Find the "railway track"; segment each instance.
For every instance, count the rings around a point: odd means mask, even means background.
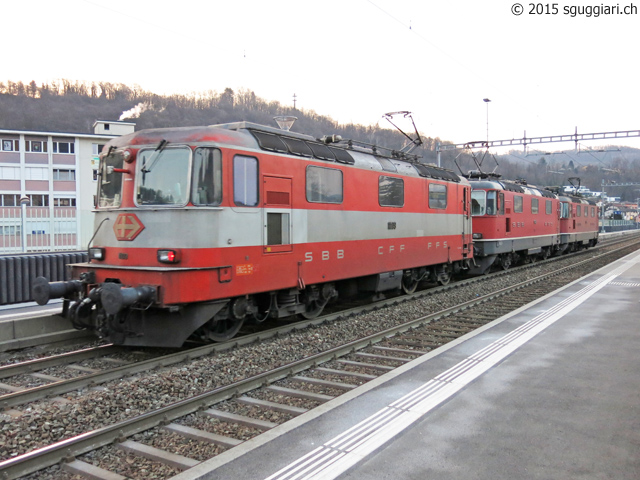
[[[605,255],[590,250],[582,262],[567,258],[554,263],[553,271],[541,275],[523,274],[529,278],[514,285],[509,274],[519,274],[517,269],[500,275],[480,278],[458,284],[454,287],[413,295],[415,302],[403,301],[404,307],[421,300],[438,304],[446,300],[435,299],[443,293],[451,305],[427,316],[419,316],[409,321],[403,317],[387,328],[336,346],[312,345],[313,354],[299,354],[296,359],[234,381],[203,391],[124,420],[16,457],[0,463],[0,471],[7,478],[14,478],[90,451],[88,461],[106,468],[114,468],[107,460],[115,458],[120,474],[143,479],[142,471],[151,469],[164,479],[301,413],[471,331],[607,263],[633,249],[636,245],[620,248]],[[268,334],[263,332],[218,345],[203,357],[217,351],[220,357],[230,355],[238,359],[239,348],[260,350],[261,343]],[[470,296],[464,289],[491,282],[505,286],[465,302],[454,300]],[[89,467],[89,463],[76,460],[64,465],[66,470],[77,472]],[[368,307],[379,317],[388,316],[384,306],[377,305]],[[358,323],[355,310],[334,315],[351,318],[352,322]],[[342,323],[325,320],[321,328],[331,328]],[[225,362],[222,358],[218,365],[238,367],[231,360]],[[286,328],[288,333],[304,327],[297,324]],[[314,336],[312,327],[306,334],[307,343]],[[174,451],[168,453],[162,447],[172,443]],[[272,336],[286,337],[286,332],[275,331]],[[321,325],[322,320],[318,319],[305,325]],[[398,304],[401,300],[394,299],[386,302]],[[556,268],[559,263],[573,264]],[[425,310],[423,304],[414,310]],[[518,296],[508,294],[517,290]],[[188,356],[195,353],[179,352]]]
[[[227,342],[173,351],[163,355],[160,349],[133,350],[109,345],[100,345],[37,359],[0,366],[0,407],[6,410],[24,404],[46,398],[60,399],[60,395],[70,392],[86,389],[111,381],[152,370],[173,365],[274,337],[294,329],[302,329],[339,318],[359,314],[368,310],[373,310],[402,301],[438,294],[471,284],[483,281],[485,277],[481,277],[462,281],[453,285],[419,292],[412,295],[371,302],[367,301],[356,306],[345,310],[344,306],[333,313],[311,321],[297,322],[289,327],[284,327],[280,324],[275,328],[265,330],[259,327],[255,333],[243,332],[243,335]],[[517,273],[517,268],[497,274],[505,276]],[[609,244],[608,249],[619,243],[629,241],[624,239]],[[565,262],[571,257],[561,257]],[[591,250],[582,254],[595,252]]]

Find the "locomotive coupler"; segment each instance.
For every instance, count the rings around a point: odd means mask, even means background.
[[[68,299],[83,289],[83,282],[77,280],[53,282],[49,282],[46,278],[41,276],[34,280],[32,292],[35,300],[39,305],[46,305],[51,298],[63,298]]]
[[[101,286],[101,293],[100,297],[102,306],[108,315],[115,315],[125,308],[137,303],[148,303],[154,300],[156,295],[156,289],[150,286],[130,287],[123,287],[119,284],[113,283],[106,283]]]

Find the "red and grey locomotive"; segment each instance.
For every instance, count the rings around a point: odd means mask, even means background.
[[[512,264],[531,261],[595,245],[598,238],[598,226],[597,207],[592,202],[576,197],[559,197],[549,190],[527,185],[523,182],[514,182],[500,181],[497,175],[472,173],[469,176],[472,188],[471,199],[471,209],[473,218],[474,264],[468,273],[475,274],[486,273],[492,267],[508,269]]]
[[[245,122],[216,126],[144,130],[112,140],[103,148],[95,220],[95,233],[89,247],[89,262],[71,265],[72,281],[50,283],[40,276],[34,284],[34,298],[43,305],[51,298],[64,297],[64,313],[76,327],[92,329],[108,340],[122,345],[179,346],[191,335],[207,340],[223,340],[234,336],[246,319],[261,320],[300,314],[308,318],[318,315],[331,298],[397,289],[412,292],[422,279],[447,283],[453,273],[468,269],[473,257],[469,182],[451,171],[418,163],[412,156],[329,137],[322,139]]]

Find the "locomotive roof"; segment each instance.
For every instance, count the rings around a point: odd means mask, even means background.
[[[592,205],[596,205],[596,202],[580,197],[566,195],[558,197],[563,201],[568,201],[574,203],[587,204]]]
[[[475,181],[471,181],[472,188],[483,189],[492,189],[509,191],[517,193],[529,194],[549,198],[555,198],[555,195],[551,191],[538,187],[527,185],[523,185],[512,182],[495,180],[491,181]]]
[[[164,139],[169,143],[196,143],[216,142],[248,148],[258,148],[265,151],[324,161],[355,165],[358,158],[361,168],[363,162],[370,166],[375,165],[383,171],[394,173],[401,173],[399,169],[405,174],[461,183],[461,177],[451,170],[418,162],[416,156],[381,147],[371,146],[349,140],[338,143],[327,143],[308,135],[279,129],[249,122],[236,122],[209,126],[168,128],[141,130],[112,140],[108,144],[117,148],[132,145],[156,145]]]

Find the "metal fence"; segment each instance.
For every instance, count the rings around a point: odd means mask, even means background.
[[[605,219],[601,221],[601,231],[608,232],[614,232],[630,230],[635,230],[640,228],[640,223],[634,221],[628,220],[621,220]]]
[[[88,260],[87,252],[71,252],[67,253],[8,255],[0,255],[0,305],[32,301],[32,287],[34,279],[39,276],[43,276],[52,281],[70,280],[70,276],[66,267],[68,264],[84,262]]]
[[[0,207],[0,254],[15,253],[65,251],[80,249],[79,240],[79,225],[76,207]]]

